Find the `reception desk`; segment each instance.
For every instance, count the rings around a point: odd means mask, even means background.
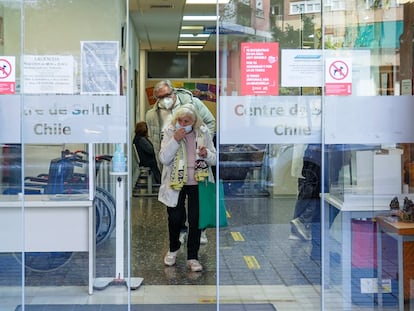
[[[376,218],[377,222],[377,246],[378,256],[377,254],[378,262],[378,284],[382,284],[382,234],[386,234],[396,240],[397,246],[398,279],[399,297],[398,295],[399,310],[404,311],[404,301],[413,298],[411,294],[411,282],[414,278],[414,223],[401,222],[394,218],[385,216],[379,216]],[[379,300],[379,304],[382,305],[382,293],[380,290]],[[381,290],[381,285],[377,287]]]
[[[20,195],[4,195],[0,196],[0,252],[53,252],[88,252],[89,258],[88,293],[92,295],[92,291],[94,264],[94,245],[95,239],[93,201],[88,199],[88,195],[26,195],[23,197]]]
[[[386,214],[389,210],[389,204],[393,196],[385,195],[378,196],[368,195],[349,195],[343,200],[334,195],[328,194],[324,194],[324,201],[331,206],[335,207],[339,213],[335,221],[340,220],[340,244],[342,281],[343,307],[345,309],[351,308],[352,304],[352,279],[351,275],[352,269],[352,219],[371,219],[381,215]],[[329,227],[329,222],[326,221],[324,225],[325,232],[329,232],[333,230]],[[401,194],[398,197],[401,203],[405,195],[406,194]],[[329,258],[329,253],[324,253],[325,258]],[[327,218],[330,219],[329,210],[328,208]],[[329,264],[328,264],[326,269],[329,270]]]

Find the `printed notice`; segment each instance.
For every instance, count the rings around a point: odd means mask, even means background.
[[[401,95],[412,95],[412,80],[410,79],[403,79],[401,82]]]
[[[321,87],[323,83],[322,82],[323,60],[321,50],[307,50],[285,49],[281,53],[281,68],[282,72],[281,83],[282,87]]]
[[[277,42],[267,43],[257,42],[255,43],[247,42],[241,44],[241,91],[242,95],[278,95],[279,73],[279,45]]]
[[[24,55],[24,82],[23,91],[27,94],[74,94],[74,60],[72,56],[50,55]]]
[[[115,41],[92,41],[88,42],[81,42],[81,61],[82,65],[81,82],[81,94],[97,94],[118,95],[120,92],[120,73],[118,57],[119,59],[119,42]]]

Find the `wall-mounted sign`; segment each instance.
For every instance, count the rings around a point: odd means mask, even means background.
[[[24,55],[24,71],[23,92],[26,94],[74,94],[74,61],[73,56],[51,55]]]
[[[352,58],[342,58],[336,57],[334,58],[327,58],[326,61],[325,86],[325,95],[352,95]]]
[[[323,63],[323,56],[321,50],[315,50],[283,49],[281,52],[281,87],[321,87],[323,83],[322,81]]]
[[[265,43],[261,42],[245,42],[241,44],[241,95],[278,95],[279,73],[279,44],[276,42]]]
[[[412,95],[412,87],[413,81],[410,79],[403,79],[401,82],[401,95]]]
[[[14,94],[16,90],[15,75],[15,57],[13,56],[0,56],[0,94]]]
[[[103,94],[116,95],[120,94],[120,78],[119,55],[119,41],[88,41],[86,42],[81,42],[81,94]]]

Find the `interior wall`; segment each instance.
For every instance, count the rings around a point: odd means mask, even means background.
[[[86,1],[78,0],[66,1],[62,0],[53,2],[45,1],[43,5],[38,2],[24,6],[24,23],[25,27],[24,32],[20,31],[20,5],[16,4],[15,8],[8,7],[3,9],[4,39],[4,54],[20,56],[22,51],[26,54],[73,55],[80,66],[80,42],[101,40],[114,41],[121,41],[121,29],[125,19],[125,8],[120,4],[124,1],[102,0],[94,0]],[[21,50],[21,32],[24,36],[24,51]],[[18,58],[16,61],[16,70],[17,78],[20,70]],[[54,25],[52,29],[49,25]]]

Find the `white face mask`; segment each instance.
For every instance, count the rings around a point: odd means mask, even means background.
[[[188,125],[183,127],[184,126],[182,126],[178,123],[176,123],[176,127],[177,129],[184,128],[185,132],[187,133],[191,132],[192,128],[192,125]]]
[[[160,102],[160,106],[165,108],[166,109],[171,109],[174,103],[172,98],[168,97],[161,99]]]

